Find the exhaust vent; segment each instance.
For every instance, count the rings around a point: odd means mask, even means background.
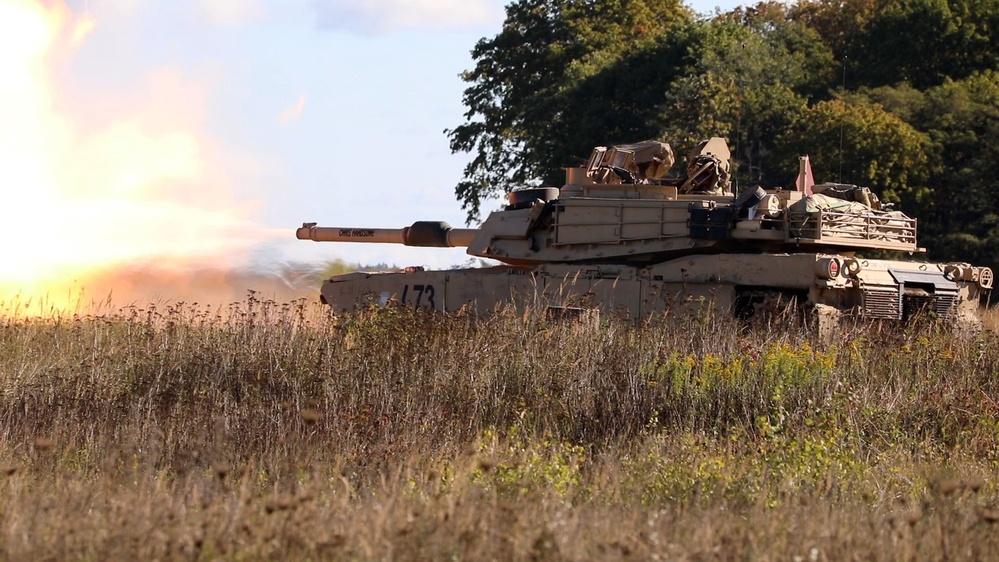
[[[883,288],[873,289],[868,289],[863,292],[863,316],[871,318],[879,318],[897,320],[902,319],[902,309],[901,296],[897,288]]]

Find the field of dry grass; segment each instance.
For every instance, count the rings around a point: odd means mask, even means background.
[[[188,305],[128,307],[35,318],[8,308],[0,320],[0,560],[346,559],[351,560],[985,560],[999,552],[999,339],[995,334],[953,335],[928,322],[892,330],[863,326],[833,347],[818,347],[794,326],[744,327],[711,316],[655,319],[638,325],[603,317],[552,321],[541,315],[502,312],[489,318],[443,317],[394,307],[336,319],[312,304],[262,302],[252,298],[223,310]]]

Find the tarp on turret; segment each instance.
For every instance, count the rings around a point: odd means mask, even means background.
[[[803,198],[790,206],[789,209],[792,213],[814,213],[821,210],[830,210],[839,212],[863,214],[872,212],[872,209],[864,204],[819,194],[814,194]]]

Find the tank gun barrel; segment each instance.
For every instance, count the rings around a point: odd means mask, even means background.
[[[321,227],[314,223],[304,223],[296,232],[296,238],[303,240],[312,240],[318,242],[387,243],[421,247],[466,247],[470,245],[478,232],[477,229],[452,228],[446,221],[419,221],[410,226],[396,229],[386,228]]]

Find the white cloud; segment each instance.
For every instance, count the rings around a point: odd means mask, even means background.
[[[312,4],[317,14],[318,25],[322,28],[364,33],[385,32],[408,29],[435,30],[466,29],[484,25],[497,24],[502,21],[503,12],[496,0],[314,0]]]
[[[264,10],[259,0],[201,0],[197,4],[202,16],[213,24],[223,26],[236,26],[263,18]]]

